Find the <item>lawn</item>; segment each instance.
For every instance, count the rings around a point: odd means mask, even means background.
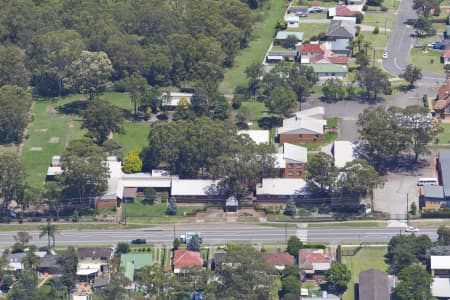
[[[373,268],[378,269],[385,271],[389,267],[384,261],[384,256],[387,251],[386,247],[378,247],[374,248],[364,248],[359,251],[355,256],[342,256],[342,263],[346,264],[351,271],[352,279],[349,284],[346,292],[344,295],[343,300],[351,300],[355,299],[355,291],[354,286],[359,280],[359,273],[362,271]]]
[[[262,62],[265,56],[266,51],[272,42],[273,37],[275,33],[275,27],[277,20],[282,17],[286,9],[284,0],[270,0],[270,8],[264,11],[264,15],[260,16],[260,21],[255,24],[253,32],[253,38],[249,43],[248,47],[240,50],[234,61],[233,67],[225,71],[224,78],[218,89],[221,93],[228,94],[232,93],[237,86],[247,84],[247,79],[244,72],[247,67],[254,62]]]
[[[409,62],[417,66],[423,70],[423,71],[438,74],[443,74],[443,65],[440,61],[441,51],[429,49],[428,48],[426,54],[421,50],[423,49],[413,48],[410,53]]]
[[[150,124],[146,122],[137,122],[135,123],[131,122],[127,122],[123,124],[125,132],[124,134],[115,134],[113,139],[117,142],[122,146],[123,154],[125,155],[130,151],[136,149],[141,149],[148,145],[148,139],[147,139],[149,132],[150,128]]]
[[[439,134],[438,138],[439,144],[450,144],[450,124],[444,123],[442,123],[441,126],[443,128],[443,132]]]
[[[242,108],[245,108],[249,110],[251,114],[251,120],[255,123],[261,118],[262,118],[267,111],[267,107],[266,109],[264,102],[250,101],[243,101],[241,105]]]
[[[308,151],[316,151],[320,150],[320,148],[333,142],[337,139],[337,133],[327,133],[323,135],[323,141],[321,142],[316,142],[300,143],[296,143],[299,145],[307,148]]]
[[[300,25],[299,28],[288,28],[287,31],[298,32],[304,32],[304,40],[306,41],[311,39],[311,37],[315,36],[317,37],[320,33],[325,32],[326,34],[328,27],[329,23],[301,23],[300,21]]]

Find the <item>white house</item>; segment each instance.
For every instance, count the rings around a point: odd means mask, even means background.
[[[173,92],[168,92],[170,93],[163,92],[161,96],[162,105],[167,108],[176,108],[182,98],[184,98],[187,102],[189,104],[191,103],[191,99],[195,95],[191,93]]]

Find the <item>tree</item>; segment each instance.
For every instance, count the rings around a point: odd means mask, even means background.
[[[7,85],[13,85],[25,88],[28,86],[30,78],[30,73],[27,69],[26,64],[26,54],[24,50],[19,48],[14,45],[0,45],[0,87]]]
[[[79,197],[80,201],[88,197],[100,196],[107,189],[107,180],[109,176],[109,171],[105,163],[106,159],[106,155],[101,148],[90,140],[86,139],[81,139],[79,140],[71,140],[68,146],[61,157],[62,168],[64,170],[63,174],[58,177],[59,182],[63,184],[64,188],[64,193],[67,195],[75,195]]]
[[[297,212],[297,208],[294,199],[289,199],[286,205],[284,212],[285,215],[291,216],[295,216]]]
[[[54,241],[53,242],[53,248],[55,244],[55,235],[57,231],[56,225],[52,224],[49,221],[48,223],[39,227],[40,232],[39,234],[39,238],[42,238],[43,236],[47,236],[48,242],[48,251],[50,251],[52,244],[51,246],[50,240]]]
[[[296,44],[299,42],[299,41],[295,35],[291,34],[286,37],[286,39],[282,40],[280,44],[285,48],[292,49],[294,49]]]
[[[360,51],[357,55],[356,53],[356,64],[361,68],[367,67],[369,64],[369,59],[366,53]]]
[[[193,235],[189,241],[187,247],[188,250],[193,251],[200,251],[201,246],[199,237],[197,236],[199,235]]]
[[[8,292],[7,297],[8,300],[33,300],[38,299],[38,288],[37,290],[38,278],[37,273],[28,268],[27,268],[17,273],[17,278],[10,291]]]
[[[149,86],[147,81],[141,74],[134,73],[124,79],[125,90],[129,93],[131,101],[133,105],[134,111],[134,116],[135,122],[137,119],[137,112],[138,106],[145,103],[149,93]]]
[[[0,111],[0,144],[13,143],[17,143],[22,142],[23,132],[30,120],[29,116],[29,112],[32,102],[32,98],[30,93],[24,89],[17,86],[5,85],[0,87],[0,107],[2,108]]]
[[[3,213],[6,210],[11,200],[16,199],[20,192],[23,191],[25,184],[25,170],[23,164],[15,154],[10,152],[6,152],[0,155],[0,195],[3,199],[2,206]]]
[[[298,253],[301,248],[302,248],[303,244],[297,236],[292,236],[288,239],[287,244],[287,252],[293,256],[296,257],[298,257]]]
[[[124,131],[121,125],[123,118],[122,114],[118,108],[114,105],[108,102],[98,99],[94,99],[82,113],[83,121],[81,125],[82,129],[86,128],[88,132],[87,136],[93,138],[98,145],[102,145],[107,140],[110,133],[123,133]]]
[[[425,269],[425,268],[419,265],[413,265],[405,268],[399,273],[398,278],[400,282],[393,290],[392,293],[395,300],[414,300],[433,299],[430,287],[433,281],[431,275]]]
[[[255,61],[245,69],[245,72],[246,76],[249,80],[249,89],[252,93],[256,101],[257,92],[261,85],[262,80],[264,72],[263,65],[259,62]]]
[[[74,287],[77,281],[77,276],[76,274],[78,262],[78,258],[76,250],[73,246],[69,246],[64,252],[60,253],[57,257],[57,261],[61,267],[61,282],[68,292]]]
[[[117,246],[117,250],[116,250],[119,255],[121,254],[125,254],[129,252],[130,250],[130,246],[129,244],[124,242],[119,242]]]
[[[145,293],[156,296],[160,296],[163,291],[165,283],[169,281],[167,274],[159,264],[156,263],[151,266],[144,267],[136,273],[136,281],[140,283],[144,287],[146,288]]]
[[[32,238],[32,236],[27,232],[16,232],[18,233],[14,236],[14,240],[19,243],[23,245],[23,247],[27,247],[26,246]]]
[[[369,100],[373,93],[373,97],[376,101],[378,94],[382,91],[388,91],[390,88],[390,83],[385,73],[382,72],[379,68],[375,67],[364,67],[358,72],[357,79],[359,83],[360,87],[366,90],[367,99]]]
[[[393,273],[398,274],[402,271],[401,270],[415,263],[420,262],[426,263],[428,258],[427,253],[431,247],[432,243],[429,237],[425,235],[418,236],[412,235],[399,235],[391,238],[391,239],[388,245],[388,251],[385,257],[386,262],[390,265],[390,268]]]
[[[417,204],[414,202],[412,202],[410,206],[409,214],[413,215],[411,216],[416,216],[418,208],[417,209]]]
[[[144,188],[144,196],[146,203],[154,204],[153,203],[155,202],[156,198],[156,192],[154,188],[150,187],[148,188]]]
[[[170,197],[166,211],[166,214],[169,215],[176,215],[177,213],[176,198],[174,197]]]
[[[366,160],[362,160],[358,159],[347,163],[342,169],[337,183],[338,189],[342,195],[350,195],[358,197],[366,196],[367,194],[371,194],[374,188],[380,185],[382,182],[378,174],[374,168],[368,164]]]
[[[111,275],[110,283],[103,289],[99,292],[95,294],[97,299],[102,300],[122,300],[127,294],[127,290],[125,289],[130,283],[128,279],[125,276],[123,272],[116,272]]]
[[[39,265],[40,261],[40,257],[35,254],[36,248],[35,246],[31,246],[29,250],[26,253],[26,255],[22,260],[23,263],[25,268],[35,271],[36,271],[36,269]]]
[[[419,37],[423,37],[431,33],[433,29],[432,23],[431,22],[428,18],[428,17],[423,16],[419,16],[414,25],[414,30],[417,36]]]
[[[229,244],[227,247],[227,254],[221,259],[221,263],[216,270],[221,279],[218,288],[218,292],[221,296],[225,295],[231,299],[247,299],[252,300],[269,298],[269,296],[273,282],[273,277],[274,271],[272,267],[266,263],[260,252],[256,251],[250,244]]]
[[[173,242],[173,249],[178,249],[180,247],[181,243],[179,239],[177,238],[175,238]]]
[[[438,228],[437,232],[438,236],[437,240],[440,245],[446,245],[446,246],[450,245],[450,228],[448,228],[444,225],[442,225]]]
[[[140,150],[136,149],[131,151],[125,156],[124,161],[123,168],[125,173],[133,173],[140,172],[142,169],[142,161],[140,157]]]
[[[109,82],[109,80],[114,70],[113,69],[112,64],[105,52],[101,51],[98,52],[82,51],[79,58],[72,62],[68,70],[67,76],[64,80],[65,85],[74,92],[76,92],[88,95],[89,100],[93,100],[94,98],[105,90]]]
[[[418,67],[411,64],[408,64],[403,72],[403,73],[400,74],[399,77],[404,79],[409,83],[409,87],[412,88],[414,88],[414,83],[422,78],[422,70]]]
[[[328,100],[335,101],[343,99],[345,95],[345,88],[342,81],[338,79],[331,78],[326,80],[324,84],[322,85],[322,89],[323,97]]]
[[[280,85],[269,91],[269,96],[265,99],[265,104],[270,111],[278,115],[283,116],[287,115],[295,106],[297,101],[296,100],[296,96],[293,90],[289,86],[285,85]]]
[[[322,152],[321,152],[309,158],[305,168],[307,180],[310,182],[312,187],[318,191],[318,193],[329,193],[333,190],[338,174],[338,169],[334,166],[334,162],[332,157]]]
[[[60,216],[60,213],[63,208],[64,205],[62,199],[61,201],[62,193],[62,189],[60,185],[56,182],[54,181],[50,181],[45,183],[44,196],[48,201],[51,210],[54,210],[56,215],[55,216],[56,220],[58,220]]]
[[[351,273],[350,271],[345,264],[344,264],[337,263],[332,265],[330,269],[326,271],[325,276],[325,280],[327,281],[327,285],[333,290],[334,290],[340,295],[342,295],[345,291],[351,279]]]
[[[298,277],[298,276],[285,276],[281,277],[281,281],[282,287],[280,293],[279,291],[280,296],[283,296],[287,294],[291,294],[299,296],[300,295],[301,283]]]

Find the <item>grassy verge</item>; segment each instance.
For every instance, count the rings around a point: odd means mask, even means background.
[[[423,70],[423,71],[438,74],[443,74],[443,65],[440,61],[441,51],[429,49],[428,48],[425,54],[422,50],[423,49],[413,48],[410,53],[409,62],[417,66]]]
[[[247,80],[244,72],[247,67],[248,66],[255,61],[262,62],[269,46],[275,33],[275,26],[278,19],[282,17],[285,11],[284,0],[270,0],[270,9],[266,10],[263,16],[261,16],[261,21],[255,24],[253,35],[254,39],[250,41],[248,47],[241,50],[234,60],[234,64],[232,68],[227,70],[224,75],[224,79],[219,87],[219,91],[226,94],[232,93],[237,86],[246,84]]]
[[[143,225],[135,224],[130,224],[126,225],[107,223],[62,223],[64,224],[52,223],[55,224],[58,230],[115,230],[136,229],[148,227]],[[38,231],[40,226],[45,225],[44,223],[27,223],[23,224],[0,224],[0,231],[10,231],[14,232],[21,231]]]
[[[355,285],[359,280],[359,273],[362,271],[373,268],[383,270],[385,272],[388,266],[384,261],[384,256],[387,251],[387,249],[383,247],[376,248],[364,248],[359,251],[355,256],[343,256],[343,262],[351,271],[352,278],[349,284],[346,292],[343,297],[343,300],[351,300],[356,299],[355,294]]]
[[[386,223],[382,222],[372,221],[364,221],[362,222],[346,222],[326,223],[310,223],[309,222],[308,227],[356,227],[382,227],[386,226]]]
[[[449,144],[450,142],[450,124],[444,123],[442,123],[441,126],[442,129],[443,127],[443,130],[439,135],[438,137],[439,143],[445,144]]]

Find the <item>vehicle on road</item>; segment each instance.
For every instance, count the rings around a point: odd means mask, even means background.
[[[415,232],[419,232],[419,229],[415,227],[409,226],[407,228],[406,226],[405,232],[410,232],[414,233]]]
[[[200,232],[186,232],[186,234],[184,234],[180,235],[180,242],[188,244],[192,238],[194,236],[198,236],[200,243],[202,242],[202,237]]]
[[[146,239],[140,238],[136,239],[133,239],[131,242],[131,244],[146,244]]]
[[[434,185],[438,185],[438,181],[437,178],[420,178],[417,183],[417,186]]]
[[[388,51],[386,50],[384,50],[383,57],[381,58],[386,59],[388,58]]]

